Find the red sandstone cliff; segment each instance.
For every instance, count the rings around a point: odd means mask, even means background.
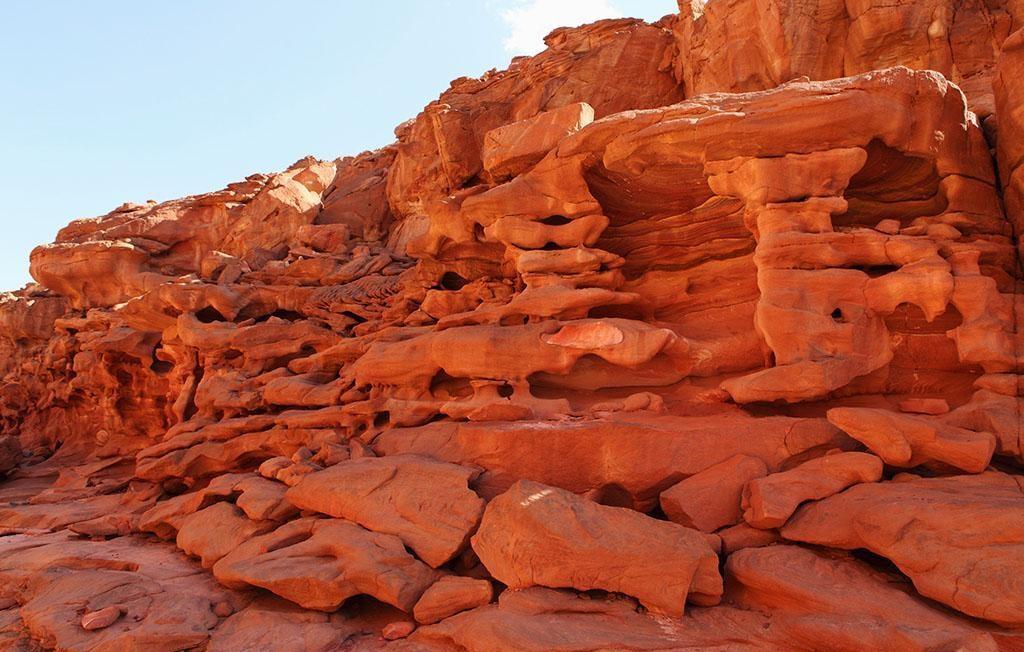
[[[874,0],[710,0],[651,25],[624,18],[551,33],[546,51],[479,79],[461,79],[397,132],[391,147],[335,161],[301,160],[282,173],[252,176],[223,190],[75,221],[31,255],[32,287],[0,296],[0,580],[0,650],[677,650],[681,649],[1008,650],[1024,646],[1024,309],[1020,239],[1024,218],[1024,7],[1016,0],[893,2]]]

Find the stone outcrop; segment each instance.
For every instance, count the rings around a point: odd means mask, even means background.
[[[866,446],[890,466],[908,468],[937,463],[946,465],[968,472],[980,473],[988,467],[996,446],[996,437],[989,432],[977,432],[943,424],[937,419],[899,414],[891,411],[868,408],[834,408],[828,412],[829,421]]]
[[[824,649],[962,649],[995,650],[998,646],[989,633],[965,619],[955,618],[910,595],[898,580],[854,559],[828,556],[795,546],[779,546],[742,550],[730,556],[726,568],[732,598],[741,606],[773,614],[773,623],[800,647]]]
[[[790,470],[751,480],[743,487],[741,504],[745,521],[756,528],[767,529],[782,526],[802,502],[819,500],[838,493],[855,484],[880,481],[883,470],[882,460],[872,455],[856,452],[847,452],[828,455],[805,462]]]
[[[383,458],[364,458],[346,461],[304,477],[286,493],[287,500],[298,508],[352,521],[374,531],[397,536],[423,560],[435,568],[449,561],[467,545],[470,534],[476,529],[483,511],[483,502],[466,484],[479,473],[475,469],[437,462],[429,458],[396,455]]]
[[[997,141],[998,167],[1004,190],[1003,198],[1008,219],[1014,226],[1020,247],[1020,237],[1024,230],[1024,107],[1024,85],[1018,73],[1024,63],[1024,28],[1021,28],[1007,39],[1000,54],[994,82],[994,91],[998,114],[999,136]]]
[[[995,471],[973,476],[963,475],[939,478],[898,477],[894,482],[865,484],[800,509],[781,531],[786,539],[845,549],[865,548],[892,561],[910,579],[921,594],[976,617],[1019,627],[1024,621],[1024,585],[1018,572],[1024,552],[1024,507],[1021,479]]]
[[[659,497],[660,505],[668,519],[676,523],[705,532],[711,532],[740,522],[742,515],[742,494],[748,482],[767,475],[767,467],[761,459],[744,455],[737,455],[701,471],[662,492]]]
[[[472,540],[473,549],[491,576],[513,589],[541,586],[584,590],[599,589],[635,596],[645,607],[678,618],[687,599],[704,606],[717,603],[722,591],[717,556],[708,538],[695,530],[653,519],[625,508],[602,506],[578,497],[567,491],[528,481],[521,481],[488,504],[479,530]]]
[[[760,459],[770,470],[778,470],[791,461],[837,446],[853,443],[823,419],[795,419],[779,417],[753,419],[732,413],[705,417],[674,417],[643,413],[636,415],[614,413],[605,418],[567,421],[554,428],[544,422],[434,423],[415,428],[396,428],[383,432],[375,441],[376,449],[387,456],[405,453],[426,455],[457,464],[469,464],[485,469],[476,487],[486,497],[497,496],[521,478],[559,487],[581,494],[606,495],[605,500],[647,511],[657,503],[658,494],[680,480],[740,453]]]
[[[254,174],[219,191],[159,203],[125,204],[106,215],[73,221],[30,257],[35,284],[0,295],[0,650],[241,649],[451,651],[1018,649],[1024,640],[1024,270],[1024,6],[1019,1],[711,0],[689,3],[654,24],[622,18],[551,32],[545,51],[477,79],[462,78],[397,130],[395,144],[330,162],[306,157],[278,174]]]
[[[436,578],[430,569],[407,552],[398,537],[369,531],[348,521],[305,518],[289,522],[270,533],[253,538],[231,551],[214,565],[213,574],[226,586],[240,588],[251,586],[264,588],[304,607],[325,611],[334,611],[353,595],[369,595],[408,612]]]
[[[720,91],[741,92],[769,88],[801,76],[822,80],[861,73],[899,63],[918,69],[936,70],[961,87],[972,100],[972,109],[985,116],[993,111],[992,77],[1000,49],[1012,30],[1024,22],[1024,6],[1014,0],[1005,0],[967,5],[951,0],[930,0],[914,3],[889,3],[878,0],[860,0],[845,3],[832,0],[794,0],[771,4],[756,0],[729,0],[707,3],[678,0],[682,18],[674,28],[680,49],[690,54],[676,59],[677,71],[692,94]]]

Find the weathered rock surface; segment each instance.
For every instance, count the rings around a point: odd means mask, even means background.
[[[947,0],[931,0],[915,3],[874,1],[840,2],[793,0],[770,4],[759,0],[728,0],[716,3],[695,3],[679,0],[681,19],[675,29],[680,47],[691,54],[676,60],[677,69],[693,94],[715,91],[746,91],[769,88],[803,75],[815,79],[827,79],[865,72],[899,63],[913,68],[938,70],[965,90],[975,111],[986,115],[993,111],[992,80],[996,58],[1010,31],[1024,20],[1024,6],[1012,0],[972,5],[966,11],[961,4]]]
[[[366,649],[373,649],[372,644],[375,637],[364,629],[365,624],[342,612],[328,613],[306,610],[290,602],[272,597],[260,597],[244,608],[226,619],[211,637],[207,649],[211,652],[235,652],[239,650],[251,650],[272,649],[284,652],[331,652],[347,645],[361,645]]]
[[[594,109],[588,104],[581,102],[554,109],[523,120],[493,129],[485,134],[482,152],[484,170],[495,179],[510,178],[528,170],[535,165],[563,139],[594,121]]]
[[[1024,585],[1020,571],[1024,558],[1024,491],[1020,477],[994,472],[938,478],[899,477],[892,482],[859,485],[840,494],[802,507],[781,530],[786,539],[846,549],[864,548],[890,560],[913,581],[919,593],[972,616],[1019,627],[1024,621]]]
[[[18,618],[29,638],[50,649],[87,650],[146,649],[169,651],[203,646],[221,620],[212,610],[219,601],[243,606],[249,598],[221,588],[208,574],[165,543],[142,545],[127,536],[104,542],[81,541],[62,533],[6,536],[0,542],[0,575],[3,599],[19,604]]]
[[[494,596],[494,588],[488,580],[456,576],[445,576],[428,588],[414,608],[414,615],[417,623],[432,624],[443,620],[458,613],[486,605],[492,601]]]
[[[863,649],[955,649],[994,650],[998,648],[989,633],[965,620],[953,617],[914,597],[893,578],[853,559],[828,556],[795,546],[781,545],[740,551],[730,556],[726,566],[731,596],[738,605],[771,613],[775,624],[801,648],[840,650]]]
[[[470,534],[477,528],[485,504],[466,484],[480,472],[476,469],[438,462],[429,458],[407,455],[396,455],[382,458],[365,458],[347,461],[307,476],[287,492],[286,499],[298,508],[352,521],[373,531],[397,536],[425,562],[435,568],[449,561],[467,545]]]
[[[827,455],[801,464],[790,470],[751,480],[743,487],[742,498],[743,518],[749,524],[757,528],[768,529],[782,526],[803,502],[823,499],[858,483],[875,482],[881,479],[884,465],[879,458],[869,454],[854,452]]]
[[[475,79],[462,78],[397,131],[395,144],[331,162],[305,157],[281,173],[252,175],[224,189],[161,203],[125,204],[106,215],[74,221],[30,256],[35,285],[0,295],[0,648],[20,650],[476,650],[1016,649],[1024,645],[1024,500],[1024,277],[1021,266],[1024,195],[1024,9],[1020,1],[886,0],[712,0],[688,3],[655,24],[621,18],[551,33],[546,51]]]
[[[408,554],[398,537],[372,532],[348,521],[302,518],[288,523],[270,533],[251,539],[222,558],[214,565],[213,572],[219,581],[233,588],[261,587],[307,608],[332,612],[354,595],[368,595],[408,612],[436,578],[434,571]]]
[[[473,549],[492,576],[513,589],[541,586],[585,590],[600,589],[634,596],[650,610],[680,618],[686,599],[702,605],[717,604],[722,590],[717,556],[707,537],[694,530],[650,518],[627,509],[594,504],[563,490],[527,481],[521,481],[488,504],[479,530],[472,540]]]
[[[557,423],[543,422],[434,423],[416,428],[386,430],[375,439],[375,448],[387,456],[403,453],[428,455],[457,464],[469,464],[485,469],[478,482],[478,490],[489,498],[504,492],[517,480],[525,479],[582,493],[606,494],[606,500],[647,511],[657,503],[658,493],[682,479],[738,454],[759,458],[773,471],[791,460],[852,441],[822,419],[794,419],[778,417],[755,419],[736,414],[690,417],[615,414],[600,420],[578,420]]]
[[[742,455],[737,455],[697,473],[664,491],[660,496],[660,506],[670,521],[705,532],[709,532],[738,523],[742,517],[742,491],[749,481],[767,475],[767,466],[758,458]]]
[[[726,607],[711,609],[696,609],[681,620],[640,614],[631,600],[610,598],[596,598],[571,592],[540,588],[531,588],[520,591],[505,591],[495,604],[465,612],[429,627],[421,627],[400,650],[439,650],[460,649],[476,652],[488,650],[519,650],[540,652],[556,649],[572,652],[595,652],[599,650],[620,649],[645,651],[662,650],[716,649],[751,650],[772,648],[767,619],[754,613]]]
[[[870,408],[834,408],[828,412],[828,419],[832,423],[863,444],[890,466],[911,468],[932,463],[940,463],[968,472],[983,472],[988,466],[996,447],[996,437],[989,432],[977,432],[946,425],[936,419],[906,415]]]

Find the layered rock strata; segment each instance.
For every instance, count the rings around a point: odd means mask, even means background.
[[[397,131],[394,145],[335,161],[303,159],[278,174],[256,174],[216,192],[161,203],[125,204],[105,216],[74,221],[31,255],[35,283],[0,300],[0,650],[402,649],[410,651],[752,649],[1015,649],[1024,643],[1024,344],[1021,254],[1024,159],[1024,8],[1011,0],[980,3],[709,0],[651,24],[624,18],[551,33],[545,51],[477,79],[462,78]]]

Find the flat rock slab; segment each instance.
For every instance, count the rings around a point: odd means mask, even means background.
[[[895,580],[856,560],[818,553],[798,546],[778,545],[764,548],[751,548],[732,553],[725,565],[730,598],[739,606],[771,612],[774,624],[794,643],[806,645],[810,649],[863,649],[886,650],[909,649],[930,650],[937,649],[996,650],[992,636],[970,622],[935,608],[900,587]]]
[[[858,485],[842,493],[800,508],[780,531],[785,539],[845,549],[865,548],[892,561],[912,581],[921,595],[940,601],[964,613],[1009,626],[1024,626],[1024,491],[1020,477],[996,472],[926,479],[907,474],[891,482]]]
[[[569,591],[536,587],[523,590],[502,592],[498,602],[450,617],[437,624],[419,628],[405,644],[394,649],[400,652],[418,652],[424,650],[465,650],[469,652],[486,652],[498,650],[514,650],[524,652],[588,652],[618,650],[644,651],[691,650],[758,650],[773,649],[769,618],[758,613],[721,606],[710,609],[696,609],[681,620],[639,613],[635,601],[619,597],[594,598]]]
[[[422,594],[436,579],[435,572],[407,552],[400,539],[394,536],[371,532],[354,523],[338,519],[303,518],[290,522],[267,534],[251,539],[215,564],[213,570],[215,577],[225,586],[241,588],[248,586],[261,587],[309,609],[333,612],[352,596],[365,594],[405,611],[410,612]]]
[[[363,458],[346,461],[307,476],[286,492],[287,499],[298,508],[352,521],[374,531],[397,536],[430,566],[435,568],[449,561],[465,547],[483,512],[484,502],[467,485],[479,474],[479,470],[413,455],[397,455],[383,458]]]
[[[658,493],[679,481],[740,453],[762,459],[771,471],[777,471],[790,459],[813,449],[850,446],[857,444],[824,419],[798,419],[783,417],[751,418],[740,415],[697,417],[654,416],[637,414],[566,422],[540,422],[436,423],[414,428],[397,428],[385,431],[374,441],[374,447],[383,454],[415,453],[458,464],[474,465],[485,469],[476,488],[486,499],[502,493],[520,478],[560,487],[580,494],[612,487],[624,495],[623,505],[647,511],[657,503]]]
[[[676,617],[682,616],[686,599],[701,604],[716,604],[723,592],[717,557],[707,535],[669,522],[656,520],[629,509],[599,505],[564,490],[528,481],[520,481],[488,505],[478,531],[472,540],[473,549],[492,576],[512,588],[524,588],[537,585],[555,588],[600,589],[634,596],[650,609]]]
[[[216,603],[244,605],[246,598],[217,584],[208,574],[169,544],[132,537],[120,537],[106,541],[90,541],[63,532],[28,536],[0,537],[0,582],[5,587],[17,587],[14,609],[36,642],[22,650],[35,650],[41,647],[78,652],[109,650],[152,650],[156,652],[203,648],[220,619],[214,611]],[[0,630],[0,648],[6,649],[4,635]]]
[[[346,622],[344,615],[305,610],[289,602],[272,597],[251,605],[226,619],[212,636],[206,650],[212,652],[234,652],[238,650],[249,650],[272,649],[279,652],[327,652],[338,649],[344,641],[355,633],[355,628]]]

